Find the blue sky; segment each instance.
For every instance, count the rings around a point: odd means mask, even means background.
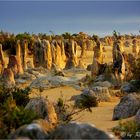
[[[48,31],[52,31],[56,34],[60,34],[65,32],[76,33],[82,31],[92,35],[93,34],[97,34],[102,36],[108,34],[112,34],[114,29],[120,32],[121,34],[128,33],[138,34],[140,29],[140,1],[91,1],[93,0],[87,1],[82,1],[84,0],[78,1],[61,1],[57,0],[55,1],[0,1],[0,29],[11,32],[15,33],[24,32],[37,33],[41,32],[44,33],[51,33]]]

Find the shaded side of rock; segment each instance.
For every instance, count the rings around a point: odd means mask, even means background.
[[[59,126],[50,134],[49,139],[106,139],[110,140],[114,138],[112,137],[108,134],[103,131],[100,130],[89,124],[75,123],[69,123],[67,124],[61,125]]]
[[[19,128],[14,132],[8,136],[8,139],[42,139],[44,140],[48,138],[48,134],[47,131],[45,131],[41,125],[37,123],[33,123],[31,124],[22,126]],[[45,124],[49,127],[44,121],[43,123]]]
[[[135,115],[140,107],[140,95],[133,93],[134,94],[130,94],[123,96],[125,97],[122,97],[119,104],[115,106],[113,116],[113,120],[116,120],[130,117]]]
[[[91,71],[93,66],[92,64],[89,64],[86,69],[89,71]]]
[[[139,91],[140,87],[140,80],[134,80],[130,81],[128,84],[128,82],[123,84],[121,88],[121,91],[127,93],[135,92]]]

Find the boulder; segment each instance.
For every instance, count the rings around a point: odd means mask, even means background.
[[[39,88],[48,89],[52,87],[52,86],[48,79],[47,80],[47,76],[42,76],[40,77],[39,77],[32,81],[32,83],[30,85],[31,88]]]
[[[111,101],[110,100],[111,96],[109,92],[108,88],[102,87],[95,87],[91,89],[87,89],[89,88],[83,90],[83,91],[80,95],[76,95],[71,97],[71,100],[75,100],[75,105],[79,107],[80,107],[81,101],[82,101],[86,98],[87,100],[87,97],[93,97],[88,99],[91,101],[91,99],[93,103],[90,104],[92,104],[91,108],[92,106],[94,107],[98,105],[98,101],[105,102]]]
[[[101,82],[96,82],[95,81],[94,86],[106,87],[109,88],[113,87],[112,83],[111,83],[108,81],[105,81]]]
[[[47,130],[51,129],[49,125],[46,121],[42,120],[42,123],[37,123],[39,122],[35,123],[30,123],[32,124],[22,126],[15,131],[16,132],[11,133],[8,137],[8,139],[43,139],[43,140],[47,139],[48,135]]]
[[[98,76],[97,76],[94,81],[96,82],[100,82],[101,80],[101,82],[105,81],[105,76],[106,75],[102,74]]]
[[[83,123],[69,122],[71,123],[61,125],[59,126],[53,131],[52,132],[49,136],[49,139],[106,139],[110,140],[114,139],[112,135],[110,135],[103,131],[96,128],[94,125]]]
[[[140,80],[132,80],[129,82],[124,83],[121,87],[121,91],[125,93],[128,93],[135,92],[139,91],[140,87]]]
[[[79,95],[72,96],[71,99],[71,100],[75,100],[75,106],[79,108],[83,108],[96,107],[98,106],[98,100],[95,94],[92,90],[86,89],[88,90],[84,90],[84,92],[83,92]]]
[[[94,86],[96,87],[92,87],[92,91],[93,91],[98,100],[104,102],[105,101],[106,102],[110,101],[111,96],[109,91],[108,87]]]
[[[52,124],[56,124],[57,122],[57,115],[54,108],[53,104],[48,101],[47,99],[43,98],[33,98],[33,100],[32,98],[26,106],[25,109],[32,110],[36,112],[41,118],[45,119]]]
[[[140,107],[140,95],[139,95],[135,93],[131,94],[130,94],[123,96],[125,97],[122,97],[119,104],[115,106],[113,116],[113,120],[115,120],[127,118],[135,115]]]
[[[92,64],[89,64],[86,69],[89,71],[93,70],[92,69]]]

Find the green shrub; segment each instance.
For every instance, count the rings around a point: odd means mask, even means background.
[[[17,108],[16,104],[15,100],[14,100],[10,97],[8,97],[6,101],[5,101],[3,105],[0,106],[0,138],[7,138],[7,137],[10,133],[14,131],[21,126],[25,124],[29,124],[30,123],[34,120],[39,118],[39,116],[34,112],[29,110],[25,110],[22,106],[18,106]]]
[[[0,105],[3,104],[4,104],[4,103],[7,99],[9,97],[13,98],[16,102],[16,105],[21,106],[26,106],[26,105],[29,101],[29,97],[30,91],[31,91],[29,87],[24,88],[26,89],[21,89],[16,87],[8,89],[4,87],[0,87]]]
[[[135,120],[129,120],[131,121],[126,121],[124,122],[120,121],[118,126],[117,126],[112,129],[114,134],[117,136],[118,136],[123,139],[140,139],[140,127],[136,122]]]
[[[66,102],[63,98],[63,97],[58,98],[56,105],[56,110],[58,117],[60,123],[68,123],[68,122],[73,120],[73,116],[85,110],[88,110],[86,111],[92,112],[91,107],[99,106],[98,105],[98,103],[95,97],[91,96],[86,96],[80,100],[79,103],[80,106],[78,106],[78,109],[76,105],[72,105],[67,103]]]
[[[78,104],[76,106],[82,109],[86,109],[91,112],[92,112],[91,109],[91,107],[97,107],[98,106],[98,102],[96,97],[95,96],[91,96],[82,94],[81,97],[82,95],[82,97],[78,99]]]

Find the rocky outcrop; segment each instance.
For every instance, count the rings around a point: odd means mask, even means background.
[[[3,87],[10,88],[14,86],[15,86],[15,82],[14,75],[13,71],[9,68],[4,68],[1,78],[1,84],[5,86]]]
[[[110,140],[114,139],[112,135],[110,135],[105,132],[98,129],[92,125],[91,124],[81,123],[74,123],[76,122],[72,123],[73,122],[66,124],[64,124],[59,126],[49,135],[49,139],[106,139]]]
[[[76,76],[67,77],[61,76],[42,76],[34,80],[30,85],[30,87],[34,88],[38,88],[41,87],[45,89],[53,88],[63,86],[70,86],[75,87],[79,86],[79,80],[82,79],[83,75],[82,76],[77,74]]]
[[[104,87],[96,86],[92,88],[92,89],[95,94],[95,95],[99,101],[110,101],[111,96],[109,91],[108,87]]]
[[[113,120],[116,120],[130,117],[135,115],[140,107],[140,95],[139,95],[135,93],[131,94],[130,94],[123,96],[125,97],[122,97],[119,104],[115,106],[113,116]]]
[[[48,101],[47,99],[43,98],[34,98],[33,100],[32,98],[26,106],[25,109],[32,110],[36,112],[41,118],[45,119],[52,124],[56,124],[57,122],[57,115],[54,108],[53,104]]]

